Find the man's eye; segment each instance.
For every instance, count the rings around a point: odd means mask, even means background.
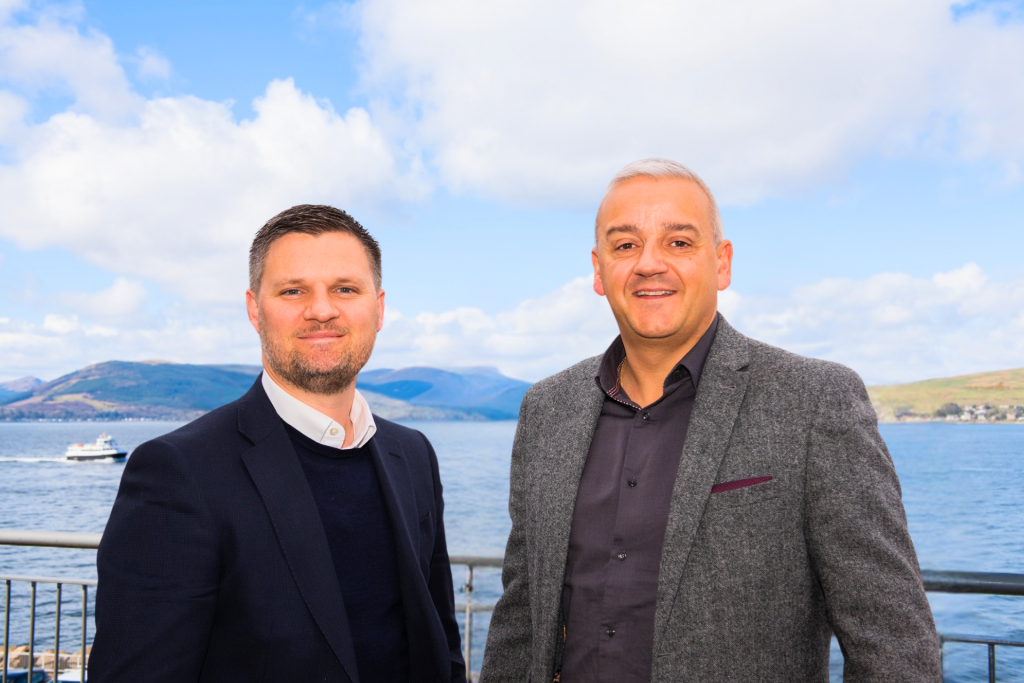
[[[287,289],[289,290],[285,290],[281,293],[284,295],[296,295],[300,293],[300,291],[296,289]]]
[[[671,246],[676,247],[685,247],[689,246],[689,243],[683,240],[675,240],[671,242]]]
[[[624,243],[619,245],[615,248],[618,250],[623,250],[632,249],[636,247],[637,246],[633,243]]]
[[[355,290],[349,287],[340,287],[336,290],[340,293],[345,293],[343,294],[351,293]]]

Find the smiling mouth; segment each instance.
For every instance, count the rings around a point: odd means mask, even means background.
[[[299,339],[310,340],[337,339],[345,336],[339,332],[322,331],[298,336]]]
[[[670,295],[675,293],[675,290],[643,290],[632,293],[634,296],[650,298],[651,297],[661,297]]]

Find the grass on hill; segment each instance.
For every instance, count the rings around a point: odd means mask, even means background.
[[[868,387],[868,392],[881,421],[891,421],[902,415],[933,416],[938,408],[951,402],[960,406],[986,404],[993,406],[1008,405],[1024,405],[1024,367],[941,379],[936,379],[896,385]]]

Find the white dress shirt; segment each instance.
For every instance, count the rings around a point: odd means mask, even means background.
[[[353,441],[349,447],[343,446],[346,434],[344,429],[339,423],[286,392],[264,371],[262,375],[262,384],[274,408],[281,419],[302,434],[321,444],[339,449],[363,447],[376,433],[376,426],[369,405],[359,391],[356,389],[350,415],[353,428]]]

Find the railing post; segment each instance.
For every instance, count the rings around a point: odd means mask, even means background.
[[[86,679],[86,657],[87,629],[88,590],[89,586],[83,585],[82,602],[81,644],[80,661],[80,683],[85,683]]]
[[[944,653],[945,639],[943,635],[939,633],[940,653],[940,673],[944,675]]]
[[[28,668],[27,681],[31,683],[33,678],[34,662],[34,646],[35,624],[36,609],[37,587],[37,582],[31,581],[31,597],[30,618],[29,641]]]
[[[996,667],[995,646],[992,642],[988,644],[989,668],[989,683],[996,683]]]
[[[4,650],[3,673],[2,683],[7,683],[9,655],[10,608],[11,596],[11,580],[5,580],[6,588],[4,630]]]
[[[54,654],[53,667],[53,680],[56,681],[58,677],[60,634],[61,607],[62,593],[62,584],[56,583],[56,602],[55,625],[55,637],[53,650]]]
[[[472,598],[474,587],[474,568],[472,564],[467,564],[467,580],[464,586],[464,590],[466,598],[465,606],[464,627],[464,656],[468,683],[472,683],[471,655],[472,649],[472,625],[473,603]]]

